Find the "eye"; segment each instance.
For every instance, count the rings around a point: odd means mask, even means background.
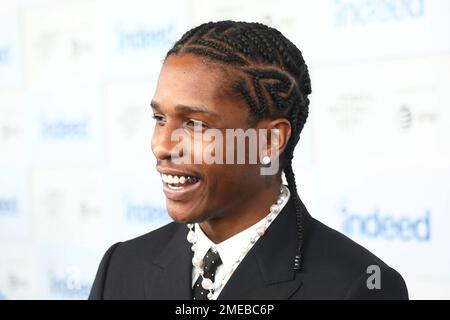
[[[152,118],[155,119],[158,124],[163,124],[164,120],[164,117],[160,115],[156,114],[154,114],[153,113]]]
[[[187,124],[188,127],[194,128],[196,127],[202,129],[202,130],[208,127],[206,123],[202,121],[193,119],[189,119],[191,120],[188,120],[186,124]]]

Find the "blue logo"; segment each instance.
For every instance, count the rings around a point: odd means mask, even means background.
[[[423,216],[411,217],[409,216],[397,217],[387,214],[381,214],[377,207],[372,213],[367,214],[363,214],[355,212],[350,213],[346,207],[342,207],[341,211],[343,215],[343,232],[350,236],[356,235],[373,239],[378,238],[389,240],[428,242],[431,238],[431,214],[429,210],[425,210]]]
[[[410,19],[418,19],[423,17],[425,13],[425,0],[367,0],[363,1],[359,0],[335,0],[335,24],[337,27],[354,26],[362,26],[372,24],[380,24],[391,21],[401,21]]]
[[[118,44],[119,49],[123,51],[130,51],[150,49],[160,47],[167,47],[174,42],[175,36],[175,28],[173,23],[171,23],[166,26],[159,29],[147,29],[143,27],[138,28],[134,30],[128,31],[123,30],[120,26],[117,28]]]
[[[12,197],[8,198],[0,198],[0,216],[10,216],[17,215],[18,213],[18,201],[16,197]]]
[[[72,279],[70,274],[60,277],[56,276],[54,273],[50,272],[49,273],[50,291],[55,294],[60,296],[67,297],[82,299],[87,298],[91,289],[92,283],[84,283],[77,279]]]
[[[128,221],[132,222],[143,223],[159,223],[163,221],[168,221],[168,216],[166,211],[164,208],[156,207],[147,202],[137,203],[129,201],[126,201],[125,206],[126,217]]]
[[[81,119],[73,121],[64,120],[42,121],[41,124],[41,133],[43,137],[55,139],[83,139],[88,138],[90,129],[88,119]]]
[[[4,64],[8,62],[10,58],[10,51],[9,47],[1,47],[0,45],[0,64]]]

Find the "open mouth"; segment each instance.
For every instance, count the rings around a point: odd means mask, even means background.
[[[194,184],[198,182],[199,178],[194,176],[190,176],[178,175],[180,176],[171,175],[161,174],[161,178],[164,183],[169,189],[174,190],[183,190],[184,188]]]

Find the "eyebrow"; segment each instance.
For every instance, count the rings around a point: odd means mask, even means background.
[[[185,113],[199,113],[211,116],[216,118],[220,118],[219,114],[218,114],[207,109],[206,107],[202,106],[190,106],[182,104],[179,104],[175,106],[176,109]],[[160,111],[160,106],[156,101],[152,100],[150,104],[151,107],[155,110]]]

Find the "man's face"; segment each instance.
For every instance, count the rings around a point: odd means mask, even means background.
[[[156,121],[154,133],[152,139],[152,150],[157,159],[157,169],[160,173],[183,179],[184,184],[178,183],[178,187],[171,187],[169,183],[163,183],[166,200],[167,209],[173,220],[184,223],[199,222],[229,214],[241,205],[246,199],[250,199],[263,185],[258,164],[228,164],[207,164],[203,162],[199,164],[177,164],[173,151],[179,141],[172,141],[171,137],[174,130],[182,131],[192,147],[190,152],[195,153],[196,148],[205,150],[211,144],[211,140],[196,138],[194,134],[195,127],[201,125],[203,130],[212,129],[220,129],[225,137],[225,129],[237,128],[248,129],[248,108],[245,102],[233,99],[225,93],[224,73],[219,68],[203,63],[201,59],[193,55],[185,54],[171,56],[167,59],[162,68],[159,78],[156,91],[152,101],[152,107]],[[182,156],[192,159],[190,154]],[[224,149],[224,155],[228,152]]]

